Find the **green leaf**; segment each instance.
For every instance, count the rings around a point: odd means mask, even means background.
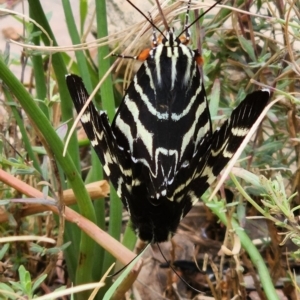
[[[235,177],[236,176],[242,178],[242,179],[256,187],[257,187],[261,188],[262,186],[259,177],[255,174],[251,172],[241,168],[238,168],[234,170]]]
[[[0,281],[0,290],[9,292],[10,293],[15,293],[15,291],[8,285],[4,283],[1,283]],[[5,299],[17,299],[19,298],[12,295],[6,295],[6,294],[2,292],[2,294],[0,294],[0,298],[1,300],[3,299],[7,300]]]
[[[5,243],[7,244],[4,244],[0,250],[0,259],[1,261],[9,248],[10,244],[9,243]],[[1,205],[2,203],[2,201],[0,201]]]
[[[264,154],[268,152],[274,154],[272,153],[276,153],[279,150],[283,148],[283,143],[280,141],[268,141],[270,142],[266,143],[260,147],[258,147],[260,148],[256,151],[260,153],[264,153]]]
[[[80,31],[82,35],[84,32],[84,26],[88,11],[88,1],[86,0],[80,0]]]
[[[9,281],[9,282],[14,289],[14,290],[23,292],[23,287],[22,286],[19,282]]]
[[[31,297],[32,295],[32,288],[31,290],[32,285],[30,273],[27,271],[23,265],[22,264],[19,268],[18,272],[19,272],[20,283],[22,288],[22,290],[26,295]]]
[[[38,253],[40,254],[44,252],[44,247],[41,246],[35,243],[31,243],[30,247],[30,251],[33,252]]]
[[[34,293],[34,292],[46,278],[47,276],[47,274],[44,274],[38,278],[34,283],[32,289],[32,293]]]
[[[250,57],[253,62],[255,62],[257,61],[256,56],[254,52],[253,46],[251,42],[252,41],[250,41],[246,39],[242,36],[238,36],[239,41],[243,49]]]
[[[220,80],[218,79],[216,79],[213,84],[213,85],[210,97],[209,105],[209,109],[211,117],[213,118],[217,115],[219,107],[220,99],[220,90],[221,92]]]

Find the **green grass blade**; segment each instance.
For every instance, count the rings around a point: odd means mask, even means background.
[[[4,88],[3,90],[5,97],[11,105],[10,106],[13,113],[15,119],[20,130],[22,136],[22,140],[25,148],[29,157],[32,162],[35,169],[42,175],[42,171],[38,160],[32,148],[32,143],[31,143],[24,125],[24,121],[21,117],[18,110],[17,109],[13,99],[7,89]]]
[[[109,233],[115,238],[119,240],[121,231],[122,221],[122,211],[123,207],[122,203],[118,197],[113,187],[111,185],[110,206],[110,214]],[[115,106],[113,90],[113,85],[111,75],[109,75],[101,87],[100,94],[101,92],[102,105],[103,109],[107,111],[110,120],[111,122],[115,114]],[[96,10],[97,32],[97,37],[99,38],[107,36],[108,33],[107,28],[106,1],[96,1]],[[102,78],[110,67],[110,59],[103,59],[108,55],[109,51],[108,46],[98,48],[98,61],[99,71],[98,69],[99,78]],[[103,274],[115,259],[109,254],[105,252],[105,257],[102,272]],[[100,294],[104,292],[104,289]]]
[[[96,220],[93,208],[89,197],[79,174],[69,154],[64,157],[62,154],[63,152],[63,145],[60,139],[52,127],[49,121],[44,114],[39,108],[28,92],[14,75],[7,67],[2,59],[0,59],[0,77],[16,97],[29,117],[35,124],[47,142],[57,160],[57,162],[63,169],[73,189],[78,201],[81,213],[86,217],[94,222]],[[93,240],[85,234],[81,234],[81,238],[80,253],[81,257],[80,264],[84,264],[90,271],[94,262],[91,250],[94,244]],[[91,282],[91,272],[89,272],[84,275],[85,282]]]
[[[148,243],[148,244],[140,254],[131,262],[121,274],[118,278],[106,293],[103,298],[103,300],[110,300],[113,295],[118,288],[121,283],[126,277],[133,268],[137,262],[137,259],[142,256],[151,245],[151,244]]]

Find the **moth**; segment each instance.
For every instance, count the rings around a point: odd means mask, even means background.
[[[189,34],[188,27],[187,20],[182,34],[176,35],[171,27],[165,26],[165,32],[161,32],[162,36],[161,42],[154,34],[153,47],[148,51],[143,53],[144,62],[133,78],[111,125],[104,111],[98,112],[91,102],[80,119],[85,131],[103,166],[104,171],[109,178],[130,215],[133,227],[140,239],[153,243],[163,242],[170,239],[175,233],[180,221],[213,182],[234,154],[268,102],[270,94],[267,90],[256,91],[248,95],[232,113],[230,118],[217,130],[213,132],[207,99],[200,71],[201,57],[197,50],[193,50],[188,46]],[[76,75],[68,74],[65,79],[77,112],[80,112],[89,96],[81,78]]]

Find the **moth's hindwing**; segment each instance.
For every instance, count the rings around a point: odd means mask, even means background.
[[[201,159],[193,180],[189,188],[189,193],[194,196],[196,201],[197,201],[219,174],[229,161],[238,149],[251,128],[264,109],[268,102],[270,94],[268,90],[259,90],[261,91],[256,91],[246,96],[239,106],[233,110],[230,118],[225,122],[223,124],[220,129],[214,132],[209,150],[205,159]]]

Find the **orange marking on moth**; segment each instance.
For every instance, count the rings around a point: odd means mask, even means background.
[[[195,60],[198,66],[202,66],[204,64],[204,60],[202,56],[201,55],[197,55],[195,58]]]
[[[182,44],[187,45],[189,44],[190,40],[190,39],[185,36],[180,36],[179,39]]]
[[[158,37],[155,41],[152,41],[152,48],[153,48],[162,43],[163,38],[162,37]]]
[[[144,61],[149,57],[150,50],[152,49],[149,48],[144,49],[137,57],[137,60]]]

